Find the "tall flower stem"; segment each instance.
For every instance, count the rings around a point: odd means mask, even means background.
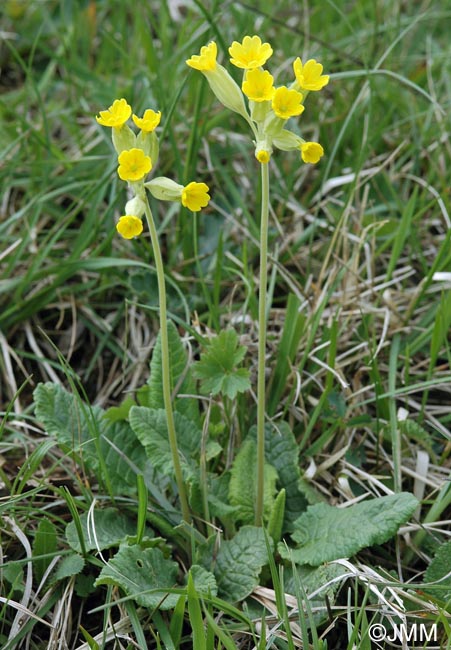
[[[182,511],[182,517],[186,522],[190,522],[190,514],[179,456],[172,403],[170,376],[169,348],[167,322],[166,291],[165,284],[164,271],[160,247],[158,237],[152,213],[146,196],[144,201],[145,205],[145,213],[150,233],[156,268],[159,294],[160,328],[161,345],[163,397],[167,421],[168,436]]]
[[[265,392],[266,384],[265,380],[266,332],[267,290],[267,262],[269,207],[269,165],[264,163],[261,166],[261,212],[260,235],[260,264],[259,287],[259,313],[258,320],[259,324],[258,331],[259,340],[258,345],[258,370],[257,393],[257,484],[255,514],[255,526],[261,526],[262,522],[264,502],[264,475],[265,453]]]

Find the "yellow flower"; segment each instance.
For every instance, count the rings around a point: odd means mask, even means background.
[[[156,112],[148,108],[144,113],[143,118],[139,118],[134,113],[132,117],[134,124],[144,132],[149,133],[153,132],[160,123],[161,115],[161,111]]]
[[[121,216],[116,226],[116,230],[123,238],[128,239],[138,236],[142,233],[143,227],[142,220],[138,217],[130,215]]]
[[[208,193],[209,189],[205,183],[191,182],[183,188],[181,198],[182,205],[194,212],[200,211],[202,207],[207,207],[210,197]]]
[[[263,71],[258,68],[247,71],[242,87],[243,91],[249,99],[255,102],[261,102],[271,100],[274,94],[273,77],[268,71]]]
[[[305,142],[300,146],[302,160],[306,163],[316,164],[324,154],[324,150],[322,146],[318,143],[314,142]]]
[[[118,158],[119,166],[117,171],[120,178],[126,181],[138,181],[144,178],[148,172],[152,169],[152,163],[150,157],[145,155],[142,149],[133,148],[129,150],[122,151]]]
[[[269,162],[271,155],[269,151],[261,149],[261,150],[256,151],[255,156],[258,161],[262,164],[266,164]]]
[[[243,95],[238,85],[224,67],[216,62],[217,48],[215,41],[211,41],[208,45],[201,48],[200,55],[194,55],[186,61],[187,65],[200,71],[204,74],[209,84],[211,89],[221,103],[229,109],[242,115],[245,119],[249,120],[249,118],[245,104]]]
[[[213,71],[216,67],[217,46],[215,42],[211,41],[207,46],[202,46],[199,55],[193,55],[190,59],[186,60],[187,65],[197,70],[202,71]]]
[[[118,100],[116,99],[108,109],[100,112],[96,119],[98,123],[106,127],[119,128],[125,124],[129,118],[132,112],[132,108],[131,107],[124,98]]]
[[[302,89],[312,91],[320,91],[329,81],[329,75],[322,75],[323,66],[314,59],[310,59],[303,65],[301,60],[299,57],[293,62],[293,67],[297,82]]]
[[[245,36],[241,44],[235,40],[229,48],[230,59],[231,63],[237,67],[245,69],[252,69],[262,67],[269,58],[273,52],[272,48],[269,43],[262,43],[259,36],[255,35],[253,37]]]
[[[285,120],[293,116],[300,115],[304,110],[304,106],[302,105],[303,95],[297,91],[292,89],[288,89],[286,86],[281,86],[275,90],[272,102],[272,107],[275,114],[280,118]]]

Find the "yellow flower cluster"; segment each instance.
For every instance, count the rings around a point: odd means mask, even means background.
[[[160,122],[161,113],[148,108],[141,118],[132,113],[132,107],[122,98],[115,100],[108,109],[100,112],[96,119],[100,125],[112,128],[112,141],[118,156],[118,174],[121,179],[128,182],[135,195],[126,205],[125,215],[121,216],[116,226],[118,233],[127,240],[142,234],[143,229],[142,218],[146,209],[145,193],[146,189],[155,197],[162,200],[178,201],[191,211],[196,212],[207,206],[210,199],[208,186],[204,183],[191,182],[184,187],[165,177],[156,178],[146,183],[145,178],[155,165],[158,158],[159,144],[155,131]],[[127,124],[130,117],[140,131],[137,136]],[[205,60],[202,65],[207,65]]]
[[[303,113],[305,99],[310,91],[320,91],[329,81],[329,75],[323,75],[323,66],[314,59],[310,59],[304,65],[298,56],[293,63],[294,80],[289,87],[283,85],[278,87],[274,87],[274,79],[270,72],[262,68],[274,51],[269,43],[262,43],[261,38],[256,35],[244,37],[241,43],[234,41],[229,48],[230,62],[244,71],[241,90],[226,69],[217,62],[217,47],[214,41],[201,48],[199,55],[194,55],[186,61],[187,65],[203,73],[216,96],[223,105],[242,115],[249,124],[255,137],[255,156],[261,164],[269,163],[273,146],[283,150],[299,150],[303,161],[307,163],[317,163],[325,152],[319,143],[306,141],[291,131],[284,128],[287,120]],[[243,100],[243,92],[248,100],[249,112]]]

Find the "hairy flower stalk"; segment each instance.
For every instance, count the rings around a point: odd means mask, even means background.
[[[166,177],[157,177],[145,183],[145,176],[155,167],[158,157],[159,145],[155,130],[160,123],[161,113],[147,108],[142,118],[132,115],[133,123],[141,130],[137,136],[126,123],[132,114],[131,108],[124,98],[113,102],[109,109],[102,111],[96,119],[99,124],[112,128],[112,141],[118,156],[118,176],[127,183],[134,196],[125,205],[125,215],[121,216],[116,226],[117,231],[124,239],[133,239],[143,232],[142,217],[145,216],[149,228],[157,275],[159,300],[163,398],[167,424],[168,436],[177,487],[184,521],[190,522],[190,510],[180,460],[172,401],[166,292],[163,262],[156,227],[145,190],[150,192],[155,198],[166,201],[175,201],[195,212],[208,205],[210,199],[208,186],[204,183],[191,182],[185,187]]]
[[[274,51],[269,43],[263,43],[258,35],[244,37],[241,43],[234,41],[229,49],[231,64],[244,71],[241,89],[224,67],[217,63],[217,46],[213,41],[201,48],[199,55],[194,55],[186,61],[187,65],[203,73],[217,99],[227,108],[241,115],[251,128],[255,146],[255,157],[261,166],[261,189],[260,262],[258,323],[259,327],[257,397],[257,469],[255,507],[255,522],[257,526],[262,525],[264,516],[265,420],[265,380],[268,238],[269,198],[269,164],[274,147],[285,151],[300,151],[302,162],[316,164],[325,152],[319,143],[304,140],[296,133],[285,128],[285,124],[290,118],[301,115],[305,108],[304,103],[309,92],[319,90],[328,84],[329,76],[322,74],[323,66],[312,59],[303,64],[299,57],[293,62],[294,81],[288,86],[274,87],[274,77],[263,67]],[[248,109],[244,101],[244,95],[248,101]]]
[[[259,324],[258,359],[257,398],[257,483],[255,513],[255,523],[258,527],[262,524],[264,503],[264,476],[265,454],[265,394],[266,390],[265,381],[266,327],[267,283],[268,224],[269,216],[269,168],[267,163],[261,163],[261,212],[260,235],[260,264],[258,320]]]
[[[179,456],[172,401],[170,379],[169,347],[167,323],[167,316],[166,293],[163,262],[157,233],[152,213],[146,196],[145,203],[145,214],[147,223],[149,228],[157,275],[159,298],[160,324],[161,349],[162,361],[162,371],[163,397],[167,421],[168,432],[168,436],[182,511],[183,518],[186,522],[190,522],[190,514]]]

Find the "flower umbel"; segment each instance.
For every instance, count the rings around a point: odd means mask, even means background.
[[[134,181],[134,182],[142,180],[152,168],[152,163],[150,157],[145,155],[144,151],[142,149],[132,148],[133,149],[122,151],[118,158],[119,166],[117,171],[120,178],[126,181]]]
[[[213,71],[216,67],[217,47],[216,42],[212,41],[206,46],[201,47],[200,54],[198,55],[193,55],[190,59],[186,60],[187,65],[197,70],[202,71]]]
[[[285,120],[291,118],[289,117],[300,115],[304,110],[304,106],[302,105],[303,95],[297,91],[292,89],[289,89],[285,86],[281,86],[275,90],[272,102],[272,107],[275,114],[280,118]]]
[[[273,76],[268,71],[264,71],[257,68],[248,71],[242,85],[242,90],[249,99],[255,102],[260,102],[272,100],[275,90],[273,84],[274,80]]]
[[[139,217],[131,215],[127,215],[125,216],[121,216],[116,226],[116,230],[123,238],[127,239],[131,239],[138,236],[142,233],[143,229],[142,221]]]
[[[143,117],[141,119],[133,113],[132,119],[136,126],[146,133],[150,133],[154,131],[159,124],[161,119],[161,111],[156,112],[148,108],[144,113]]]
[[[315,91],[321,90],[329,81],[329,75],[322,75],[323,66],[314,59],[310,59],[304,64],[302,64],[302,60],[298,57],[293,64],[293,68],[296,78],[296,80],[300,88],[304,90]]]
[[[183,188],[181,198],[182,205],[194,212],[200,211],[203,207],[207,206],[210,199],[208,186],[205,183],[191,182]]]
[[[96,121],[103,126],[115,128],[120,128],[127,122],[132,112],[132,108],[131,107],[124,98],[114,100],[113,104],[106,110],[99,112],[99,116],[96,116]]]
[[[262,43],[259,36],[255,35],[251,37],[249,36],[244,36],[242,43],[234,41],[229,48],[230,59],[231,63],[237,67],[248,70],[258,68],[264,65],[273,53],[272,48],[269,43]]]
[[[316,164],[324,154],[324,150],[322,146],[318,143],[314,142],[305,142],[300,146],[302,160],[306,163]]]

